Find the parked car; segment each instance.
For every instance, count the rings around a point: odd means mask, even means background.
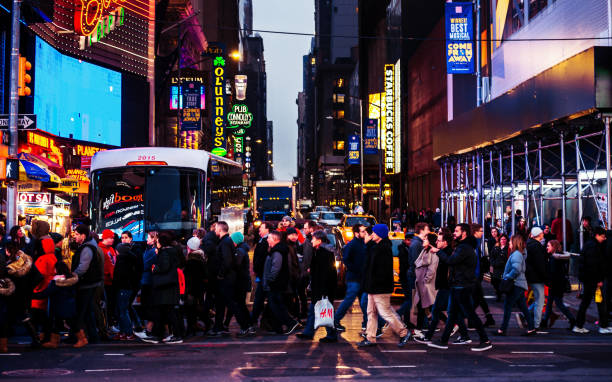
[[[329,243],[333,248],[335,260],[335,267],[337,271],[337,285],[335,298],[338,300],[344,298],[346,291],[346,267],[343,262],[342,257],[342,250],[344,243],[341,234],[339,237],[332,228],[326,228],[325,230]]]
[[[325,226],[329,226],[331,227],[339,225],[344,215],[343,213],[337,212],[321,212],[321,214],[318,221],[321,225]]]
[[[331,211],[331,209],[327,206],[315,206],[314,211],[315,212]]]
[[[353,236],[352,227],[356,224],[362,224],[366,226],[372,226],[377,223],[376,219],[370,215],[346,214],[342,219],[338,225],[338,228],[341,233],[345,243],[352,240]]]

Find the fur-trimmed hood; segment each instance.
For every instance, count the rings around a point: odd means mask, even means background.
[[[8,274],[15,277],[22,277],[26,275],[30,270],[33,264],[32,259],[30,256],[21,251],[18,251],[17,255],[19,258],[18,260],[11,263],[6,266]]]
[[[54,280],[56,285],[59,287],[70,287],[76,285],[79,279],[77,274],[76,273],[72,273],[72,277],[65,279],[58,279]]]
[[[3,278],[1,279],[0,280],[0,296],[8,296],[12,295],[15,291],[15,285],[11,279],[7,278]]]
[[[206,262],[206,257],[204,253],[201,249],[199,249],[189,253],[187,256],[187,260],[196,260],[204,262]]]

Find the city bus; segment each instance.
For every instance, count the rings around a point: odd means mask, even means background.
[[[206,151],[163,147],[145,147],[108,150],[96,153],[91,162],[90,209],[93,230],[98,233],[108,228],[119,235],[125,231],[131,232],[135,241],[141,242],[146,240],[146,233],[152,231],[171,230],[180,238],[189,238],[193,230],[202,226],[216,216],[222,215],[224,209],[230,207],[242,210],[244,198],[242,184],[242,166],[237,162],[214,155]]]

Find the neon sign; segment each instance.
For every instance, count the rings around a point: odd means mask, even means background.
[[[248,111],[248,106],[241,104],[237,104],[232,106],[232,111],[227,114],[227,119],[229,123],[229,128],[236,128],[241,127],[248,128],[251,126],[253,118],[253,114]]]
[[[225,70],[225,59],[221,56],[217,56],[213,61],[214,70],[213,73],[214,93],[213,97],[214,103],[214,123],[213,146],[212,153],[216,155],[223,156],[227,155],[225,130],[224,128],[225,106],[225,95],[224,88],[225,82],[224,78]]]
[[[382,96],[384,102],[384,106],[382,115],[384,116],[384,121],[381,127],[382,133],[381,138],[384,143],[383,149],[384,151],[384,160],[385,174],[394,174],[395,156],[395,150],[394,139],[395,139],[394,124],[395,120],[394,97],[395,80],[394,75],[394,64],[387,64],[384,66],[385,90]]]
[[[94,154],[100,151],[107,151],[105,150],[107,149],[90,146],[82,145],[78,144],[75,148],[76,152],[76,155],[81,156],[86,156],[90,157],[96,155]]]
[[[91,33],[87,35],[80,36],[79,45],[79,49],[83,50],[94,43],[98,42],[109,34],[117,27],[124,25],[125,13],[125,7],[119,7],[111,12],[110,14],[102,18],[98,21],[97,25]]]
[[[91,35],[98,27],[98,25],[103,18],[121,6],[126,0],[76,0],[75,3],[74,28],[76,33],[85,36]]]

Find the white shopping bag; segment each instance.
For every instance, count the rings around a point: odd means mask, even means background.
[[[329,301],[327,297],[323,297],[321,300],[316,303],[314,308],[315,314],[315,321],[314,328],[316,329],[320,327],[334,327],[334,310],[333,306]]]

